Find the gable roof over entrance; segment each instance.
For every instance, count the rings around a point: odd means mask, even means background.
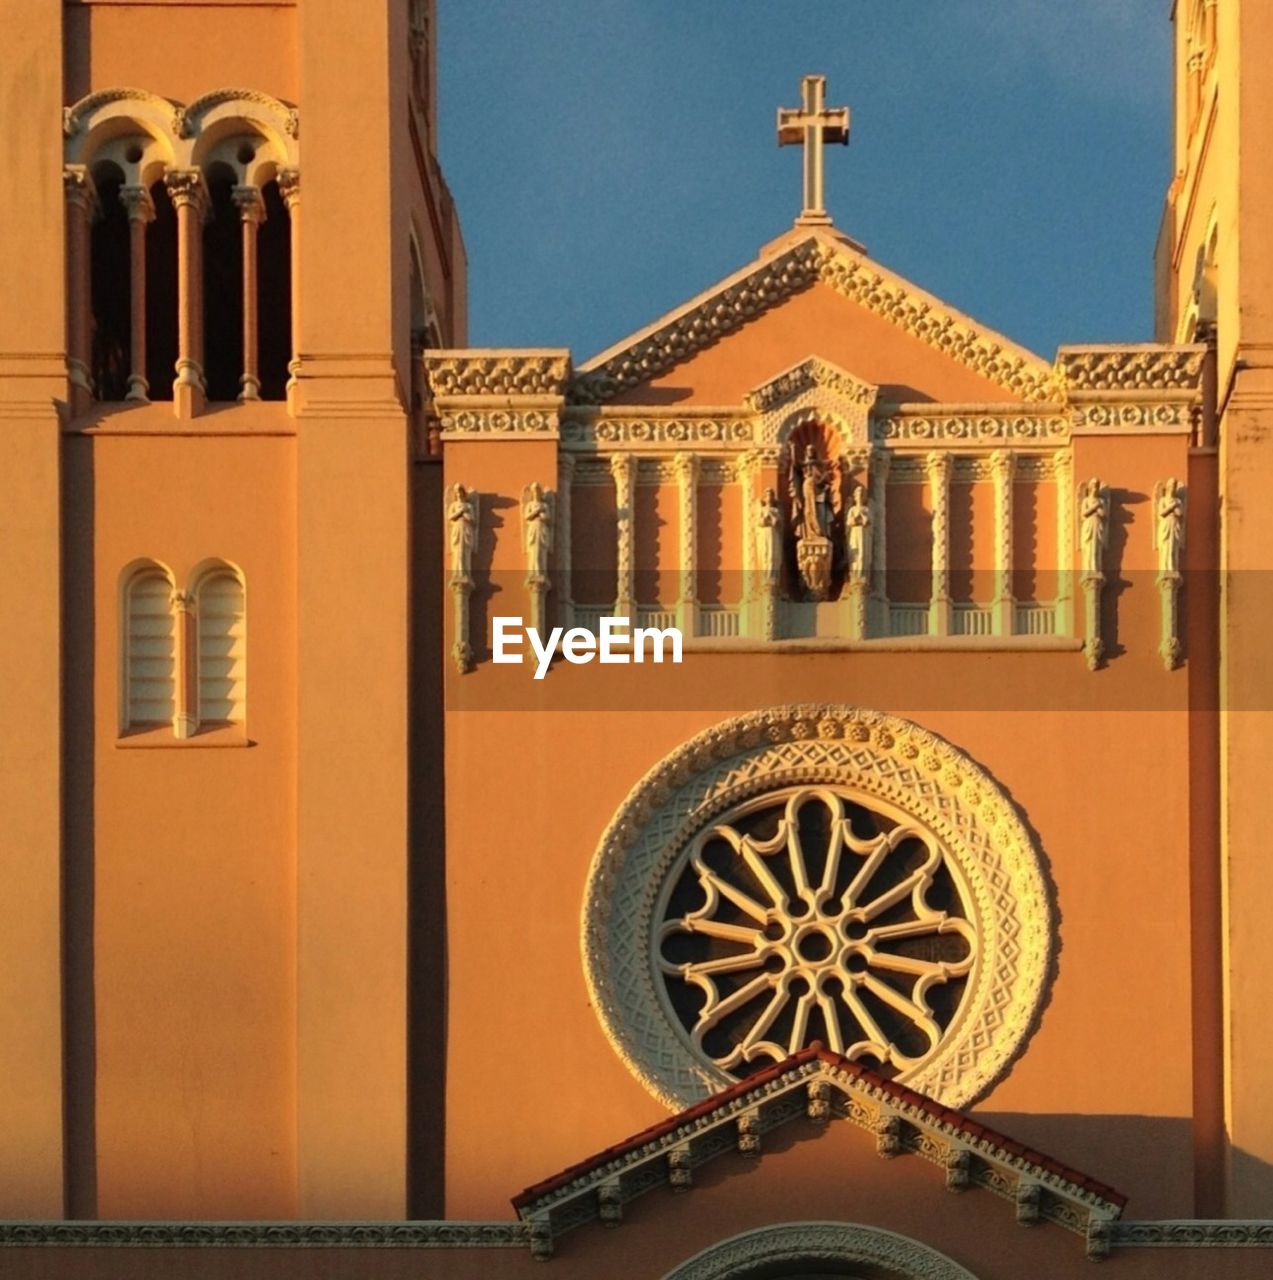
[[[881,1075],[817,1044],[521,1192],[512,1202],[520,1217],[552,1236],[594,1220],[620,1222],[624,1203],[662,1185],[684,1190],[692,1186],[694,1169],[732,1150],[747,1156],[760,1155],[763,1134],[800,1120],[822,1123],[845,1118],[871,1134],[882,1158],[912,1152],[944,1169],[946,1189],[957,1191],[979,1186],[1014,1203],[1018,1222],[1051,1221],[1090,1239],[1100,1237],[1121,1214],[1127,1198],[1106,1185]]]

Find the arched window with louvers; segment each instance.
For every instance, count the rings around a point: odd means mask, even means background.
[[[247,622],[245,582],[240,570],[219,561],[208,566],[197,576],[195,588],[197,721],[200,728],[243,725],[246,720],[247,667]]]

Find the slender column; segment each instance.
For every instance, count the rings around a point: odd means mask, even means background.
[[[90,329],[91,305],[89,228],[98,208],[97,198],[92,180],[84,166],[75,165],[66,167],[64,174],[67,214],[67,264],[66,287],[67,329],[67,366],[73,412],[83,410],[92,401],[93,395],[90,371]]]
[[[869,491],[872,510],[873,599],[875,607],[877,635],[890,635],[888,590],[887,585],[887,491],[892,455],[885,447],[872,450],[869,468]]]
[[[1216,47],[1216,34],[1217,0],[1204,0],[1202,33],[1204,56],[1209,57],[1214,55]]]
[[[617,580],[615,616],[631,618],[635,625],[635,587],[633,537],[633,514],[635,463],[633,456],[626,453],[611,454],[610,461],[616,496],[617,540]]]
[[[678,596],[679,628],[685,638],[697,634],[696,567],[696,519],[699,458],[693,453],[677,454],[675,465],[679,495],[680,527],[680,559]]]
[[[995,497],[994,622],[996,635],[1012,635],[1015,629],[1013,582],[1013,509],[1015,466],[1015,456],[1011,450],[1003,449],[994,451],[991,457]]]
[[[146,186],[129,184],[120,189],[120,198],[127,211],[130,235],[130,371],[126,396],[129,401],[146,402],[148,398],[146,339],[146,227],[155,217],[153,202]]]
[[[933,450],[926,456],[926,470],[931,493],[932,509],[931,597],[929,634],[946,635],[950,632],[949,551],[949,484],[952,467],[952,456],[945,451]]]
[[[574,599],[572,573],[572,495],[575,464],[575,456],[563,450],[558,453],[557,465],[558,469],[557,514],[556,547],[559,618],[560,625],[567,629],[574,625]]]
[[[174,699],[173,728],[175,737],[182,739],[191,737],[197,728],[197,686],[194,601],[189,592],[173,591],[170,601],[174,623]]]
[[[288,365],[287,397],[290,409],[294,411],[300,365],[300,288],[301,270],[300,247],[300,175],[298,169],[284,169],[277,175],[278,187],[288,212],[290,223],[290,307],[291,353]]]
[[[258,228],[266,216],[264,203],[259,188],[254,186],[234,186],[233,199],[240,216],[242,240],[243,344],[243,370],[239,401],[260,400],[259,360],[258,356],[259,338],[258,263]]]
[[[1055,603],[1055,634],[1068,636],[1073,634],[1074,620],[1073,608],[1075,576],[1074,567],[1074,516],[1076,500],[1073,478],[1073,459],[1069,448],[1057,450],[1054,456],[1055,489],[1057,512],[1056,598]]]
[[[202,365],[202,228],[208,205],[201,172],[194,170],[175,170],[169,172],[165,180],[176,211],[178,236],[178,354],[173,392],[174,411],[179,418],[193,417],[202,410],[207,396]]]

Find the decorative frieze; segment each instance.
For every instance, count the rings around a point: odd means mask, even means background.
[[[1071,429],[1070,418],[1059,414],[1026,415],[1019,412],[987,413],[957,414],[898,414],[877,418],[873,425],[874,438],[881,441],[923,444],[948,442],[964,444],[983,442],[989,443],[1046,442],[1068,439]]]
[[[756,424],[753,418],[716,416],[694,417],[591,417],[567,416],[561,427],[561,441],[566,448],[651,447],[682,446],[700,449],[712,447],[746,447],[756,439]]]
[[[555,440],[558,430],[558,415],[553,410],[496,408],[486,409],[465,409],[442,412],[439,419],[443,439],[467,436],[492,437],[521,436],[537,436]]]

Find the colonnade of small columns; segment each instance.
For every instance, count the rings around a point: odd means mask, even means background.
[[[192,417],[202,409],[207,395],[204,365],[203,227],[211,215],[211,200],[204,172],[197,169],[169,169],[162,180],[175,211],[177,235],[177,356],[173,389],[174,412],[180,417]],[[69,165],[64,172],[67,207],[67,262],[68,368],[74,410],[83,410],[94,397],[91,373],[91,224],[100,213],[98,194],[87,165]],[[154,202],[147,186],[125,183],[118,194],[127,213],[129,228],[130,322],[130,362],[126,400],[144,403],[151,393],[146,374],[147,274],[147,227],[155,218]],[[260,399],[258,232],[267,211],[260,186],[235,185],[231,193],[241,226],[243,335],[239,401],[250,402]],[[299,347],[299,208],[300,186],[298,169],[280,169],[275,178],[290,222],[291,344],[289,395],[296,378]]]
[[[873,529],[870,566],[861,585],[870,598],[876,620],[872,627],[865,606],[849,613],[846,639],[890,634],[890,612],[921,607],[888,599],[888,495],[892,465],[899,456],[920,467],[929,492],[931,548],[929,593],[921,633],[936,636],[976,633],[1005,636],[1043,632],[1067,634],[1072,620],[1067,549],[1073,547],[1073,484],[1071,455],[1067,449],[1026,455],[1007,447],[985,453],[965,454],[946,449],[898,455],[888,449],[874,449],[846,459],[845,473],[866,488]],[[972,632],[960,626],[951,586],[951,488],[958,459],[975,457],[987,466],[994,491],[993,591],[988,618],[984,631]],[[1057,548],[1057,596],[1055,601],[1026,601],[1028,609],[1050,609],[1050,618],[1023,624],[1014,590],[1014,552],[1015,489],[1027,456],[1045,463],[1056,489]],[[669,460],[678,494],[677,593],[674,609],[683,635],[699,634],[700,603],[697,599],[698,491],[706,455],[686,450]],[[635,492],[640,454],[618,451],[602,456],[615,495],[615,615],[635,618],[646,602],[637,600]],[[737,473],[729,483],[738,493],[743,539],[743,590],[737,607],[744,612],[770,591],[757,570],[753,508],[766,488],[777,489],[780,469],[778,449],[756,449],[735,456]],[[563,450],[558,457],[557,534],[558,601],[567,626],[577,614],[572,585],[573,491],[580,454]],[[758,610],[740,630],[755,639],[775,639],[775,610]],[[578,606],[590,612],[603,602],[591,601]]]

